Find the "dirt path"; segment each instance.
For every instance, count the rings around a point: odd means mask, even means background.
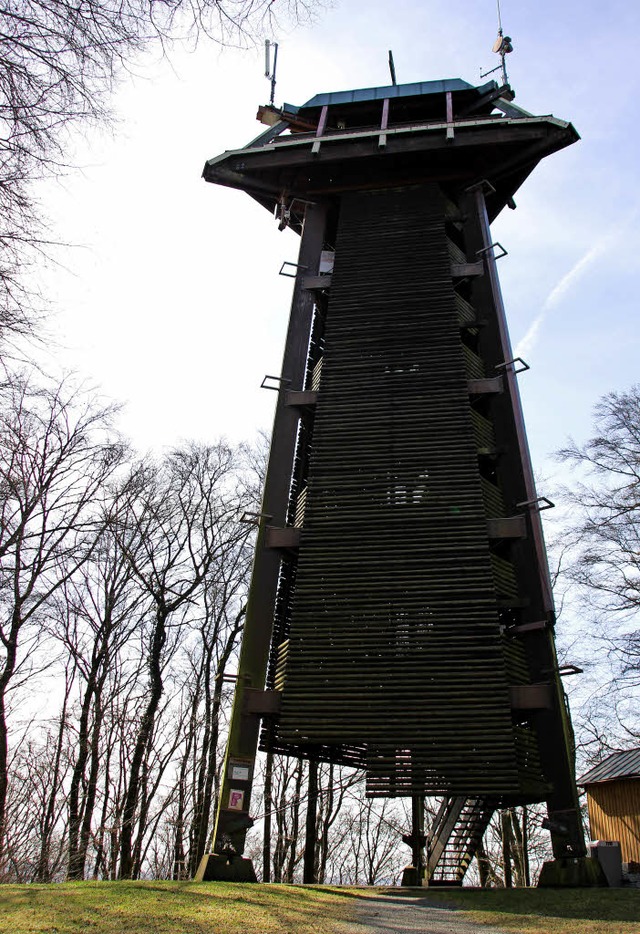
[[[461,918],[459,910],[428,903],[424,898],[401,896],[388,896],[381,894],[376,896],[359,899],[352,904],[354,919],[348,922],[342,922],[339,934],[481,934],[505,934],[505,932],[492,927],[477,924]]]

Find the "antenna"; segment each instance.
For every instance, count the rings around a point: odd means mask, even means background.
[[[271,81],[270,105],[274,106],[276,79],[276,75],[278,52],[278,43],[265,39],[265,77]],[[273,49],[273,66],[271,66],[271,49]]]
[[[397,84],[395,68],[392,50],[389,50],[388,56],[388,62],[393,87]]]
[[[506,55],[513,51],[513,46],[511,37],[503,35],[501,16],[500,0],[496,0],[497,8],[498,30],[497,38],[492,48],[493,52],[499,54],[501,59],[501,64],[481,75],[481,79],[500,70],[502,79],[503,86],[508,86],[509,82],[506,67]]]

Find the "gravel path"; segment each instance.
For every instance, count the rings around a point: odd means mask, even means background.
[[[461,918],[459,910],[436,905],[420,897],[390,896],[382,894],[374,897],[367,897],[355,900],[352,904],[355,919],[340,924],[340,934],[481,934],[505,934],[504,931],[478,924]]]

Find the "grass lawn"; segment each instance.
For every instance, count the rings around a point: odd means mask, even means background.
[[[439,902],[462,909],[461,914],[481,925],[486,924],[522,934],[640,934],[640,890],[510,890],[442,892],[399,889],[335,889],[328,887],[242,885],[226,883],[121,882],[115,883],[69,883],[53,885],[0,885],[0,932],[11,934],[147,934],[332,934],[341,930],[340,922],[352,918],[356,898],[386,896],[391,903],[394,895],[415,895],[418,901]]]
[[[92,934],[291,934],[331,934],[331,920],[347,916],[349,899],[327,890],[292,886],[267,886],[250,884],[174,882],[85,882],[48,885],[0,885],[0,932],[11,934],[78,934],[83,931]]]

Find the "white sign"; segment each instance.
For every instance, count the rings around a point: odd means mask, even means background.
[[[240,765],[232,764],[231,771],[231,779],[238,781],[249,781],[249,767]]]

